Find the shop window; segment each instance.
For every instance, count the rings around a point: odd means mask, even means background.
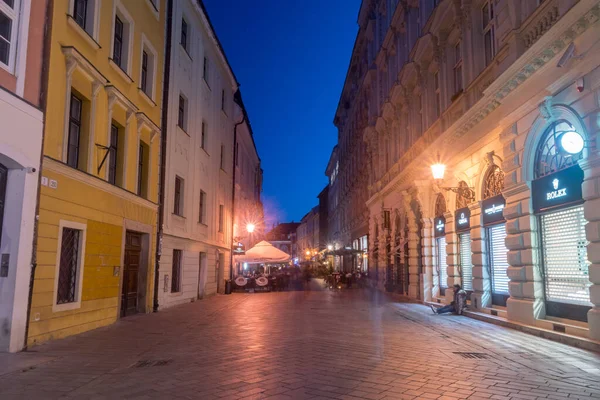
[[[459,263],[462,280],[462,287],[465,291],[469,292],[473,292],[473,269],[471,249],[471,238],[470,233],[463,233],[459,235]]]
[[[437,255],[437,263],[438,271],[439,285],[442,290],[442,295],[444,295],[443,290],[447,288],[448,276],[448,270],[446,248],[446,240],[445,236],[441,236],[436,239]]]

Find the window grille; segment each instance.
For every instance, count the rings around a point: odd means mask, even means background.
[[[472,270],[473,268],[471,254],[471,244],[470,233],[459,234],[460,250],[460,262],[462,282],[462,288],[466,291],[473,291],[472,280]]]
[[[486,176],[484,186],[484,194],[483,199],[487,199],[501,194],[504,187],[504,172],[498,166],[494,165],[490,169]]]
[[[492,293],[503,294],[509,294],[509,280],[507,274],[508,265],[507,256],[508,251],[505,244],[506,232],[506,228],[505,223],[488,228],[488,238],[490,267],[491,271],[492,289]]]
[[[590,300],[589,262],[587,256],[587,243],[585,229],[584,207],[580,206],[547,214],[541,216],[546,300],[551,301],[583,305],[591,305]]]
[[[583,158],[583,151],[576,155],[567,154],[560,150],[559,139],[564,133],[576,130],[570,123],[564,120],[559,120],[552,124],[546,131],[543,141],[538,147],[536,156],[535,169],[536,179],[570,167],[576,164],[579,160]]]
[[[436,239],[437,245],[437,262],[438,270],[439,284],[441,288],[447,288],[448,277],[447,266],[446,241],[445,237],[440,237]]]
[[[77,272],[78,266],[80,247],[80,230],[69,228],[63,228],[62,235],[59,271],[59,276],[57,290],[57,304],[71,303],[76,301]]]

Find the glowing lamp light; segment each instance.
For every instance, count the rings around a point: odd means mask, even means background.
[[[431,166],[432,174],[434,179],[439,180],[443,179],[445,174],[445,170],[446,166],[444,164],[437,162],[439,163],[434,164]]]
[[[251,223],[249,223],[246,228],[248,233],[253,233],[255,229],[255,225]]]
[[[327,245],[327,249],[328,251],[332,251],[333,249],[333,245],[329,244],[331,245]]]
[[[310,256],[311,253],[310,250],[306,250],[306,252],[305,252],[307,256]]]

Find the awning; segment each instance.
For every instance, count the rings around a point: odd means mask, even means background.
[[[278,249],[268,242],[262,241],[252,248],[246,251],[245,255],[235,256],[235,262],[256,263],[283,263],[287,262],[291,259],[290,255]]]

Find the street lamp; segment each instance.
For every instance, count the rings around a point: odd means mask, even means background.
[[[246,227],[248,233],[253,233],[255,229],[255,225],[251,223],[248,223]]]
[[[451,191],[466,199],[470,202],[475,201],[475,193],[472,187],[467,186],[463,183],[457,187],[443,187],[438,185],[438,188],[448,191]],[[446,165],[442,163],[439,153],[437,155],[437,162],[431,165],[431,169],[433,177],[436,183],[441,183],[444,178],[446,167]]]
[[[333,245],[329,244],[328,246],[327,244],[327,249],[328,251],[332,251],[333,249]]]

